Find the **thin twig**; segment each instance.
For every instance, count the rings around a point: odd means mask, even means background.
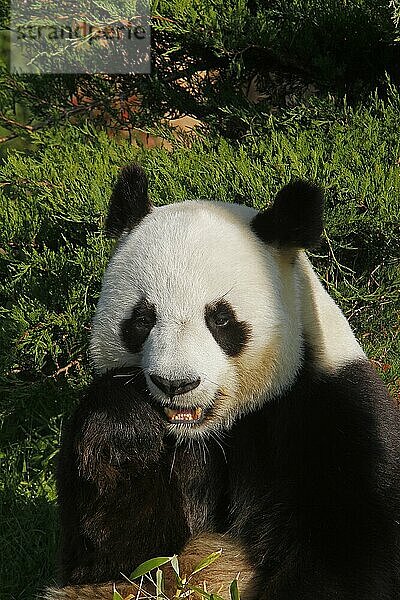
[[[4,143],[19,137],[20,134],[12,134],[12,135],[0,137],[0,144]]]
[[[79,361],[76,359],[67,364],[66,366],[59,369],[53,374],[53,377],[56,377],[61,374],[65,373],[67,374],[70,368],[74,366],[79,365]]]
[[[21,123],[15,120],[11,119],[7,117],[2,113],[0,111],[0,120],[7,125],[11,127],[18,127],[30,132],[34,131],[34,127],[30,125]]]

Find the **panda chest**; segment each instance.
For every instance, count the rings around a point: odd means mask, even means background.
[[[204,531],[224,531],[227,518],[227,504],[226,500],[227,484],[227,468],[223,457],[218,455],[212,446],[207,448],[195,447],[190,446],[190,449],[182,447],[177,449],[173,458],[174,463],[169,477],[171,486],[176,486],[176,492],[180,495],[182,509],[186,523],[191,535],[195,535]]]

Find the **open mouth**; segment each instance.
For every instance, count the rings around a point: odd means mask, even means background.
[[[174,409],[164,407],[164,411],[167,418],[170,423],[175,424],[185,423],[186,424],[196,424],[202,421],[204,416],[204,412],[202,408],[198,407],[199,408],[189,409],[184,408]]]

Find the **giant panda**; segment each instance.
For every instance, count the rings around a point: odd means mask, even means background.
[[[297,180],[284,186],[266,210],[259,213],[248,206],[210,201],[188,201],[154,208],[149,199],[147,177],[137,164],[122,169],[112,194],[106,225],[107,232],[118,240],[104,277],[91,335],[90,352],[97,375],[64,431],[58,470],[58,485],[62,538],[60,561],[61,588],[47,591],[47,599],[111,599],[113,586],[140,563],[153,557],[180,554],[181,568],[189,573],[196,561],[222,547],[222,557],[201,574],[208,589],[228,598],[228,584],[237,576],[242,600],[394,600],[400,598],[400,428],[398,411],[355,338],[344,315],[321,284],[303,250],[316,246],[322,231],[322,193],[316,186]],[[123,595],[130,590],[127,582],[116,585]]]

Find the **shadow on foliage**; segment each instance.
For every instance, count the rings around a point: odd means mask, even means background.
[[[15,496],[11,490],[5,490],[2,498],[0,518],[0,533],[2,556],[0,571],[0,597],[21,600],[33,599],[48,585],[54,583],[56,569],[55,565],[58,539],[57,514],[56,506],[43,497],[30,498],[19,496]]]

